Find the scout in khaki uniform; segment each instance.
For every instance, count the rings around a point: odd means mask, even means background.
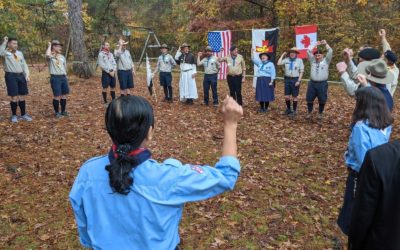
[[[55,112],[55,116],[58,118],[70,115],[66,112],[67,96],[69,93],[69,89],[67,77],[67,73],[66,60],[62,54],[62,45],[58,40],[54,40],[50,42],[46,53],[46,57],[48,61],[49,65],[50,79],[51,86],[54,98],[53,99],[53,107]],[[61,113],[60,110],[60,104],[61,106]]]
[[[117,70],[118,79],[120,84],[121,96],[128,95],[130,95],[133,90],[134,86],[134,81],[133,77],[135,76],[134,66],[132,58],[130,53],[126,48],[126,44],[127,46],[128,42],[126,42],[122,39],[120,39],[118,44],[118,48],[114,53],[117,65]]]
[[[116,62],[113,55],[110,51],[110,45],[108,42],[104,42],[102,46],[102,48],[98,56],[98,61],[99,65],[102,70],[102,76],[101,80],[102,84],[102,89],[103,87],[102,94],[104,103],[107,104],[107,89],[110,88],[110,93],[113,100],[115,99],[115,91],[116,81],[115,79],[117,68]]]
[[[299,53],[298,49],[294,47],[288,51],[290,57],[286,57],[287,53],[285,51],[282,55],[278,60],[277,65],[281,65],[284,66],[284,77],[285,89],[284,87],[285,100],[287,108],[285,112],[286,115],[295,116],[297,112],[298,97],[299,93],[300,86],[304,71],[304,67],[303,60],[297,57]],[[293,99],[293,111],[291,108],[291,96]]]
[[[242,89],[242,85],[245,81],[245,76],[246,68],[243,56],[238,53],[238,49],[235,45],[230,48],[231,53],[227,56],[219,59],[219,61],[223,61],[227,62],[228,70],[227,80],[230,92],[230,96],[234,98],[238,102],[239,106],[243,104],[241,91]]]
[[[15,123],[18,122],[17,109],[19,105],[21,113],[21,119],[27,121],[32,121],[32,118],[26,114],[26,108],[25,97],[28,93],[28,82],[30,81],[29,74],[29,70],[27,64],[21,51],[17,50],[18,48],[18,43],[16,39],[12,38],[4,37],[3,43],[0,46],[0,57],[3,57],[4,61],[5,80],[7,89],[8,96],[10,96],[10,103],[12,114],[11,118],[11,122]]]
[[[168,52],[168,47],[166,44],[162,44],[160,48],[161,52],[161,54],[158,58],[157,65],[155,70],[152,74],[152,77],[159,72],[159,77],[160,85],[163,87],[165,96],[164,101],[173,102],[173,97],[172,76],[172,68],[176,66],[176,63],[173,57]]]
[[[209,92],[210,86],[211,86],[213,97],[213,102],[214,106],[218,106],[218,95],[217,90],[218,74],[220,67],[220,63],[218,60],[218,58],[213,55],[212,47],[208,46],[205,49],[205,56],[202,60],[203,53],[201,52],[198,53],[197,61],[197,65],[200,66],[204,66],[204,69],[205,73],[203,82],[204,98],[204,103],[205,105],[209,105]]]
[[[328,88],[329,66],[332,59],[333,51],[332,49],[325,40],[323,40],[315,45],[311,45],[307,51],[307,55],[311,65],[310,78],[307,90],[306,98],[308,110],[307,118],[310,119],[312,118],[313,107],[313,103],[316,98],[318,98],[319,106],[319,112],[318,119],[321,120],[323,119],[323,114],[324,110],[328,97]],[[325,45],[327,52],[326,58],[321,51],[317,46],[320,45]]]
[[[384,59],[388,65],[389,69],[389,70],[394,76],[393,81],[387,85],[387,87],[393,97],[398,84],[399,73],[399,69],[396,65],[397,60],[398,60],[397,56],[393,51],[389,43],[386,38],[386,31],[382,28],[379,32],[379,34],[381,38],[384,56]]]

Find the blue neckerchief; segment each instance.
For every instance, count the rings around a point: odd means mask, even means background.
[[[264,71],[264,66],[265,66],[270,62],[268,61],[264,61],[266,62],[261,61],[261,66],[259,70],[262,71]]]
[[[207,57],[207,63],[206,67],[208,68],[209,61],[212,56],[208,56],[210,57]]]
[[[146,150],[142,152],[135,156],[134,157],[138,164],[139,165],[148,160],[151,159],[151,153],[147,148]],[[108,155],[110,163],[115,159],[114,155],[112,150],[110,150]]]
[[[289,67],[289,71],[290,69],[292,71],[294,68],[294,62],[296,61],[297,57],[293,58],[289,58],[290,63]]]

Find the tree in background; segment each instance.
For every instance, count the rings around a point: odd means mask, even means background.
[[[72,69],[74,73],[80,77],[88,78],[92,76],[93,73],[90,67],[87,53],[86,48],[84,36],[84,24],[82,16],[82,0],[68,0],[68,16],[70,23],[70,32],[72,52],[74,60]]]

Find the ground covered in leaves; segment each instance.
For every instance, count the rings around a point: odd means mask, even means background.
[[[292,120],[282,115],[285,107],[283,99],[283,87],[280,81],[277,86],[277,101],[272,104],[271,111],[266,114],[258,114],[251,82],[247,81],[244,88],[245,113],[238,130],[239,155],[242,167],[242,172],[234,191],[209,200],[186,205],[180,229],[183,249],[340,249],[345,240],[337,229],[336,220],[341,203],[346,174],[343,158],[349,134],[349,124],[354,101],[346,95],[340,86],[331,84],[325,121],[309,123],[305,119],[306,106],[304,99],[306,84],[302,84],[298,118]],[[21,122],[13,125],[9,121],[9,102],[5,92],[4,78],[0,80],[0,191],[0,249],[80,249],[73,215],[68,199],[68,194],[81,163],[94,156],[106,154],[110,146],[110,141],[104,128],[103,115],[105,108],[101,101],[100,77],[85,80],[70,77],[71,96],[68,104],[69,118],[55,119],[52,110],[51,93],[47,71],[38,72],[35,68],[30,87],[30,95],[27,100],[27,109],[34,119],[32,123]],[[144,81],[144,73],[139,74],[134,93],[149,98],[154,106],[156,118],[156,135],[151,147],[154,158],[160,161],[168,157],[174,157],[186,163],[214,164],[220,156],[222,141],[222,122],[218,109],[201,105],[201,76],[197,80],[200,98],[193,106],[186,106],[176,101],[172,104],[161,102],[162,91],[157,84],[158,102],[149,96]],[[227,83],[221,80],[218,89],[221,97],[227,94]],[[400,138],[397,120],[391,139]],[[175,87],[179,77],[175,76],[174,81]]]

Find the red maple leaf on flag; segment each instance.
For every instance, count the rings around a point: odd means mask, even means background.
[[[301,42],[304,46],[304,48],[308,48],[310,46],[311,42],[311,40],[309,36],[305,35],[304,34],[303,40],[302,38]]]
[[[273,46],[269,46],[269,41],[267,40],[263,40],[262,42],[262,46],[260,47],[261,46],[256,46],[256,52],[263,53],[268,53],[273,52]]]

